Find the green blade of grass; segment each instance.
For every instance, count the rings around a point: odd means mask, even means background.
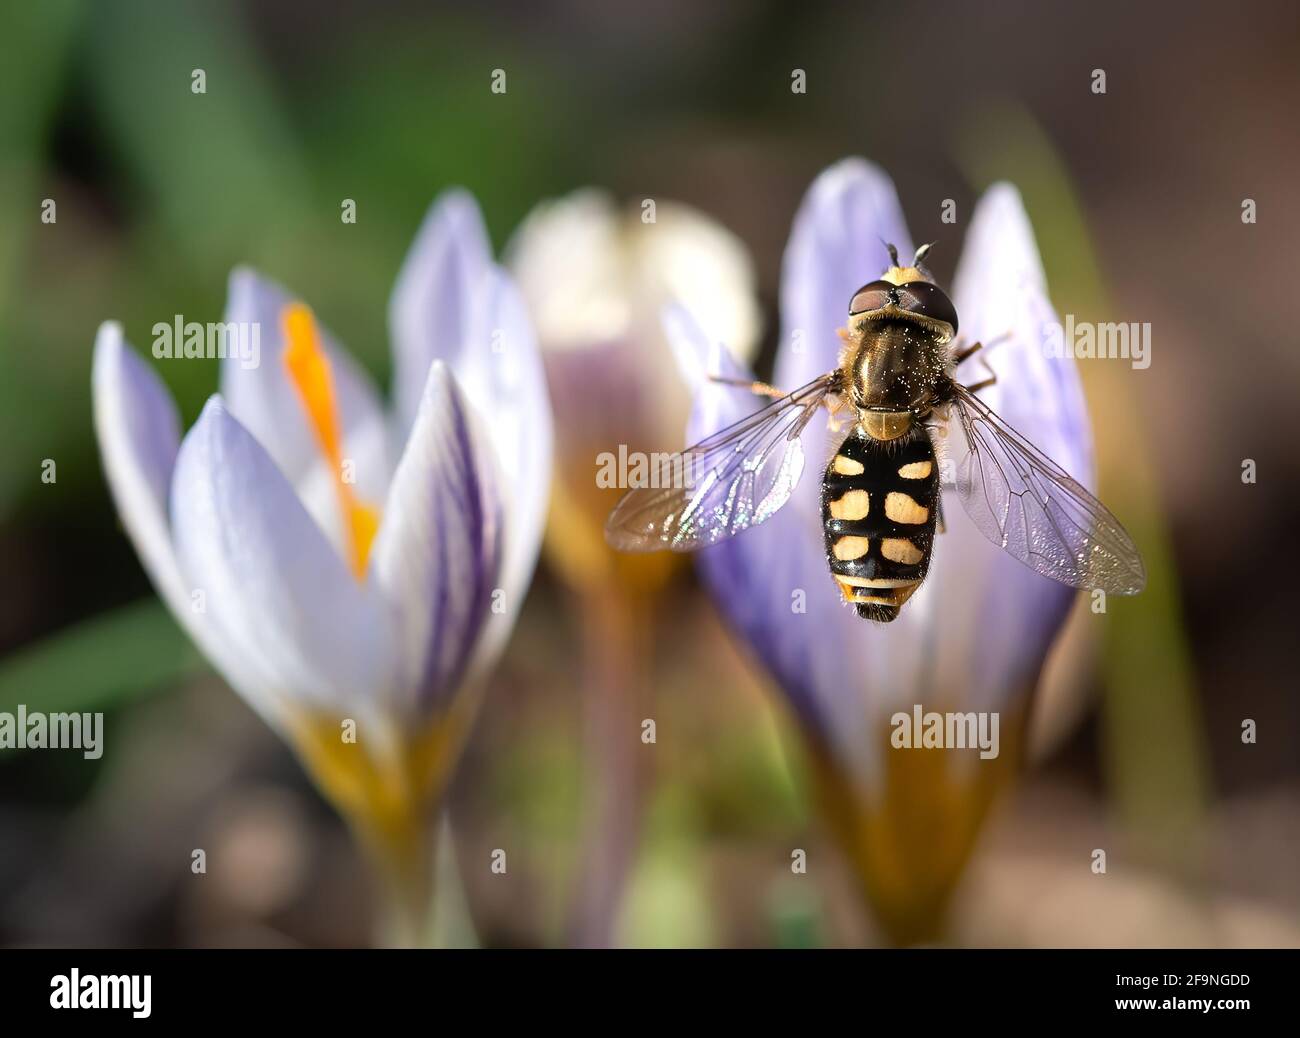
[[[95,711],[120,706],[207,669],[206,662],[189,641],[160,602],[148,599],[79,623],[24,649],[0,663],[0,711],[13,711],[21,702],[31,711]]]

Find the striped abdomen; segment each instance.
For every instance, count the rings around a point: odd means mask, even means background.
[[[859,616],[882,622],[892,621],[924,577],[929,565],[938,511],[939,478],[933,447],[925,428],[918,426],[902,437],[886,442],[868,438],[855,427],[828,465],[822,484],[822,511],[828,564],[846,600],[854,604]]]

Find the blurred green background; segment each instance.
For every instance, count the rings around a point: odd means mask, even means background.
[[[4,5],[0,41],[0,709],[105,709],[110,754],[0,753],[0,943],[349,945],[369,940],[369,890],[346,834],[283,748],[189,647],[154,597],[107,496],[91,426],[89,355],[99,321],[115,317],[142,351],[156,320],[218,320],[231,267],[247,262],[302,294],[384,387],[390,375],[384,308],[403,255],[433,195],[458,183],[478,197],[498,248],[536,201],[594,183],[625,197],[679,199],[719,218],[754,252],[773,350],[780,254],[799,197],[820,168],[847,154],[866,154],[894,176],[916,240],[939,239],[935,269],[949,276],[960,244],[938,215],[946,197],[964,214],[991,180],[1011,178],[1026,196],[1058,308],[1087,318],[1152,322],[1152,367],[1083,366],[1101,449],[1102,494],[1132,525],[1152,567],[1152,589],[1095,648],[1062,646],[1060,698],[1044,708],[1041,757],[991,825],[961,896],[953,940],[971,944],[1300,943],[1300,719],[1291,671],[1297,467],[1294,395],[1300,363],[1295,345],[1300,17],[1292,4],[1128,6],[858,4],[813,12],[788,4],[531,4],[72,2]],[[834,945],[875,939],[842,866],[809,811],[789,718],[685,577],[661,636],[675,654],[654,676],[661,748],[636,813],[643,819],[617,933],[631,944]],[[580,639],[566,590],[542,570],[451,793],[468,910],[483,944],[563,944],[578,884],[584,793],[580,701],[569,662]],[[216,386],[216,362],[155,363],[189,423]],[[472,865],[506,842],[515,850],[508,880]],[[234,864],[192,883],[190,847]],[[812,882],[790,876],[789,848],[810,848]],[[1114,848],[1104,883],[1085,868],[1092,847]],[[1240,743],[1242,718],[1258,721],[1258,745]],[[1241,484],[1242,459],[1257,460],[1259,484]],[[340,223],[341,199],[357,200],[357,224]],[[488,90],[493,68],[508,72],[506,95]],[[1092,69],[1107,70],[1107,94],[1090,92]],[[1241,223],[1242,199],[1257,200],[1258,223]],[[807,70],[807,94],[790,93],[794,68]],[[207,93],[190,93],[192,69],[205,70]],[[45,198],[57,201],[57,223],[39,220]],[[57,482],[41,482],[43,460],[56,460]]]

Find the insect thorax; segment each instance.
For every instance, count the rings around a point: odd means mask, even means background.
[[[934,399],[936,386],[945,374],[948,352],[945,339],[907,320],[893,319],[861,322],[852,328],[842,356],[842,367],[848,379],[851,400],[857,408],[925,414]]]
[[[842,443],[828,465],[822,482],[822,512],[828,565],[844,597],[865,618],[883,622],[892,621],[928,571],[936,525],[939,491],[938,468],[929,435],[923,427],[915,426],[907,434],[888,442],[875,441],[855,429]]]

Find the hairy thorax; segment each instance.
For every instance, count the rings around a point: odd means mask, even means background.
[[[937,386],[945,375],[946,351],[943,339],[930,331],[905,320],[876,320],[856,324],[846,337],[840,366],[848,378],[847,394],[867,434],[876,439],[892,439],[907,432],[914,418],[923,417],[934,405]]]

